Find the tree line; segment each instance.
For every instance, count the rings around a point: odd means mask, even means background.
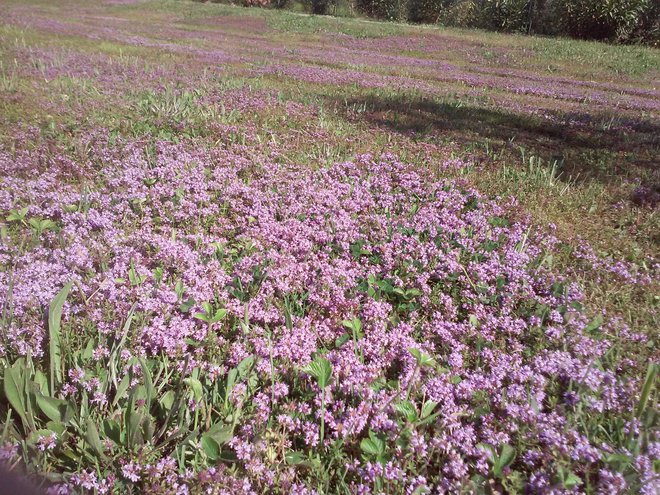
[[[496,31],[565,36],[625,43],[640,42],[660,47],[660,1],[656,0],[238,0],[247,6],[290,8],[294,5],[314,14],[349,15],[360,15],[383,20],[439,24],[460,27],[478,28]]]

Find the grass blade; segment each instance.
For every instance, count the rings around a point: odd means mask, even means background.
[[[657,366],[653,363],[649,363],[646,376],[645,381],[642,388],[642,392],[637,406],[636,413],[636,417],[640,418],[646,408],[648,404],[649,398],[654,387],[657,373]]]
[[[63,377],[61,347],[61,319],[63,306],[65,301],[72,286],[72,282],[68,282],[62,289],[53,300],[50,305],[48,314],[48,318],[50,353],[50,393],[55,395],[56,386],[62,383]]]

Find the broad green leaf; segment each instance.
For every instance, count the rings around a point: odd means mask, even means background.
[[[423,419],[429,416],[433,411],[437,405],[438,403],[434,401],[428,400],[423,404],[421,414],[421,419]]]
[[[96,343],[94,339],[92,338],[93,339],[89,339],[85,348],[82,353],[82,356],[83,360],[90,360],[93,356],[94,350],[97,348]]]
[[[67,405],[67,401],[47,396],[39,392],[35,393],[37,404],[42,413],[51,420],[56,422],[60,422],[64,420]]]
[[[147,411],[149,411],[153,400],[156,395],[156,390],[153,383],[152,375],[151,370],[147,363],[145,359],[140,358],[139,362],[142,370],[144,381],[144,385],[146,393],[146,401],[145,406]]]
[[[508,466],[515,460],[516,452],[514,448],[507,444],[503,444],[500,456],[500,461],[503,466]]]
[[[236,369],[237,369],[239,374],[241,378],[245,378],[246,377],[254,362],[254,356],[249,356],[245,358],[238,364]]]
[[[190,387],[193,392],[194,397],[196,401],[200,401],[203,395],[203,388],[202,384],[199,380],[195,378],[190,377],[185,379],[184,378],[184,383]]]
[[[104,450],[103,446],[100,439],[98,430],[96,424],[88,417],[86,421],[86,426],[85,439],[92,449],[97,455],[101,457],[105,457]]]
[[[39,440],[40,438],[45,437],[51,436],[54,432],[50,430],[46,429],[40,429],[32,431],[28,436],[27,439],[28,443],[32,444],[32,445],[36,444]]]
[[[52,421],[50,421],[46,423],[46,428],[51,431],[55,433],[59,436],[63,435],[66,429],[66,425],[64,423],[60,422]]]
[[[227,399],[231,393],[238,377],[238,371],[236,368],[232,368],[228,373],[227,378],[225,392],[225,399]]]
[[[332,372],[332,366],[330,361],[323,357],[319,356],[313,361],[312,361],[302,370],[315,378],[320,388],[323,389],[329,385]]]
[[[417,412],[413,404],[409,401],[406,401],[399,403],[395,406],[395,410],[401,414],[405,417],[407,421],[411,422],[415,422],[418,418],[417,416]]]
[[[198,312],[193,314],[193,317],[200,320],[208,323],[210,320],[210,318],[207,313]]]
[[[363,336],[361,319],[356,318],[351,319],[353,320],[344,320],[342,323],[343,326],[353,331],[356,337],[361,337]]]
[[[410,348],[409,351],[411,355],[415,358],[417,362],[420,367],[431,366],[435,365],[435,361],[432,357],[416,348]]]
[[[288,465],[298,465],[307,464],[308,460],[306,456],[299,452],[295,451],[290,451],[285,454],[285,459]]]
[[[163,407],[166,411],[170,411],[174,403],[175,398],[175,394],[173,390],[169,390],[162,396],[159,402],[162,408]]]
[[[511,464],[514,460],[516,455],[515,449],[508,444],[504,444],[502,447],[501,452],[499,456],[496,460],[493,466],[493,472],[496,477],[501,477],[505,468]]]
[[[37,387],[37,389],[45,395],[49,395],[49,391],[48,380],[47,376],[40,370],[36,370],[33,379],[34,383]]]
[[[72,286],[72,282],[68,282],[52,301],[49,308],[48,316],[50,363],[50,371],[51,375],[50,386],[50,393],[54,394],[56,389],[62,382],[63,377],[61,347],[61,325],[62,309],[69,292]]]
[[[213,439],[217,444],[221,446],[227,443],[232,439],[233,435],[233,430],[232,426],[227,424],[221,423],[217,423],[211,427],[204,435],[209,437]]]
[[[4,392],[7,399],[12,408],[19,416],[23,422],[23,423],[27,428],[27,421],[25,403],[22,370],[15,367],[6,368],[4,372]]]
[[[213,322],[218,322],[222,320],[227,314],[227,310],[223,308],[222,309],[218,309],[215,313],[214,317],[213,318]]]
[[[110,419],[104,421],[102,429],[105,437],[113,441],[115,444],[120,445],[123,443],[122,432],[120,425],[117,421]]]
[[[119,383],[115,392],[115,396],[113,400],[113,407],[117,405],[117,404],[123,397],[129,388],[130,386],[130,377],[127,373],[122,379],[120,383]]]
[[[151,416],[147,413],[142,421],[141,426],[142,424],[142,430],[145,441],[150,441],[154,435],[155,429],[155,425],[153,421]]]
[[[369,437],[362,440],[360,444],[361,450],[366,454],[370,456],[378,457],[383,455],[385,451],[385,441],[379,437],[372,431],[369,432]]]
[[[217,442],[210,436],[206,435],[203,435],[200,441],[202,448],[208,457],[212,460],[216,460],[220,457],[220,453],[221,449]]]
[[[605,460],[608,464],[612,464],[622,466],[627,466],[631,464],[632,460],[630,456],[620,453],[614,453],[606,457]]]
[[[493,446],[486,444],[481,443],[477,445],[477,448],[483,451],[487,456],[488,460],[492,463],[496,462],[495,461],[496,456],[496,452]]]

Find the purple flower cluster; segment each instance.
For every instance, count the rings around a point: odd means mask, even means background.
[[[16,222],[0,245],[0,305],[13,308],[12,324],[6,331],[2,356],[43,355],[43,310],[66,281],[77,282],[63,315],[69,331],[103,342],[103,336],[114,336],[133,306],[141,321],[121,352],[126,362],[134,355],[162,356],[177,361],[189,360],[215,376],[253,355],[262,391],[254,395],[231,445],[242,467],[242,482],[259,490],[274,485],[295,489],[297,467],[282,468],[272,453],[274,438],[286,449],[321,450],[337,440],[356,448],[370,430],[394,447],[386,463],[354,457],[350,477],[355,492],[368,493],[385,480],[408,491],[427,485],[454,492],[477,473],[488,474],[488,463],[479,445],[527,445],[523,463],[536,474],[539,487],[554,475],[556,459],[564,458],[585,469],[602,461],[605,452],[568,420],[576,406],[598,414],[621,413],[631,408],[635,388],[601,365],[611,343],[590,333],[589,320],[580,312],[580,288],[546,273],[539,260],[557,241],[534,235],[526,224],[510,222],[507,208],[454,181],[431,181],[390,155],[369,156],[317,170],[246,158],[238,149],[207,149],[188,143],[159,143],[152,154],[141,143],[93,141],[89,161],[81,164],[39,148],[0,155],[3,186],[0,207],[4,214],[27,206],[27,217],[51,220],[56,227],[37,234]],[[310,382],[301,389],[300,370],[322,352],[332,364],[333,381],[324,397],[326,438],[319,443],[321,390]],[[100,411],[109,406],[98,382],[73,369],[63,392],[89,394]],[[402,403],[419,409],[431,400],[434,420],[411,430],[401,422]],[[133,483],[146,478],[161,487],[160,471],[128,461],[116,475]],[[210,302],[225,308],[232,317],[209,325],[192,316]],[[100,483],[92,472],[80,472],[70,482],[87,489]],[[410,349],[433,356],[433,365],[419,367]],[[361,331],[351,337],[342,321],[359,319]],[[55,448],[55,438],[41,438],[40,450]],[[229,477],[206,473],[205,479],[230,483]],[[237,332],[230,322],[243,321],[249,331]],[[165,475],[187,484],[174,467]],[[278,430],[264,430],[270,418],[277,419]],[[242,401],[238,385],[231,400]],[[100,346],[94,354],[107,355],[109,350]],[[213,350],[198,344],[213,341]]]

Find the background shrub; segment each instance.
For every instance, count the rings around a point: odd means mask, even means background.
[[[515,32],[528,31],[530,16],[530,11],[533,1],[527,0],[483,0],[480,11],[481,27],[488,29],[500,31]]]
[[[450,2],[438,0],[410,0],[408,6],[408,19],[410,22],[421,23],[438,23],[447,7]]]
[[[479,22],[480,6],[477,0],[448,0],[445,6],[442,10],[438,19],[440,24],[462,27],[472,27],[477,26]]]
[[[356,0],[357,10],[371,17],[380,19],[389,20],[403,21],[408,19],[408,4],[407,0]],[[439,0],[427,0],[431,2]]]
[[[571,36],[588,39],[614,40],[623,41],[629,40],[641,26],[648,21],[654,10],[657,11],[657,5],[648,0],[556,0],[555,5],[556,12],[562,24],[563,31]]]

